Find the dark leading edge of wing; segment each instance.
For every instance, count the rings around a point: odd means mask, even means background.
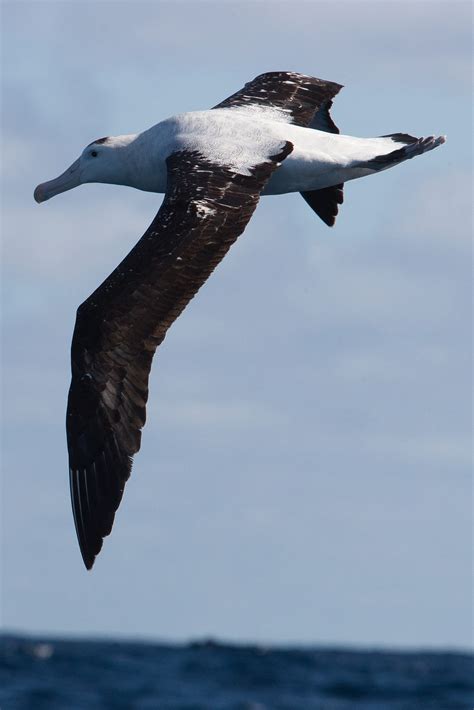
[[[333,97],[343,88],[340,84],[292,72],[270,72],[258,76],[252,81],[246,84],[242,89],[213,108],[223,108],[257,106],[282,109],[288,113],[288,122],[302,126],[332,133],[339,133],[339,129],[331,118],[330,111]],[[306,202],[328,226],[333,226],[338,212],[338,207],[343,201],[343,183],[332,187],[301,193]]]
[[[172,154],[167,160],[168,184],[164,201],[157,215],[143,237],[110,276],[78,309],[72,345],[72,377],[67,410],[67,428],[72,506],[79,544],[86,568],[91,568],[105,536],[109,534],[131,470],[133,455],[139,450],[148,392],[148,381],[153,355],[171,325],[205,281],[246,226],[256,206],[261,191],[273,171],[292,150],[292,144],[287,142],[279,147],[269,160],[252,168],[248,176],[237,174],[230,169],[212,164],[195,152],[183,151]]]

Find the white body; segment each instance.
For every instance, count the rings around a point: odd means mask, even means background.
[[[271,177],[263,194],[278,194],[314,190],[333,185],[370,174],[373,170],[350,167],[356,162],[366,161],[376,156],[392,152],[396,148],[390,138],[360,138],[324,132],[287,123],[274,117],[278,112],[228,108],[209,111],[191,112],[174,116],[139,134],[108,139],[112,144],[124,146],[123,157],[129,159],[130,172],[126,184],[145,191],[162,192],[166,191],[166,157],[177,150],[197,150],[213,162],[234,168],[238,172],[247,172],[250,167],[265,160],[272,148],[280,142],[289,141],[294,145],[293,150]]]
[[[390,154],[402,145],[389,137],[362,138],[330,133],[289,123],[287,114],[280,109],[245,106],[192,112],[176,115],[157,124],[142,133],[110,137],[96,141],[85,148],[80,157],[64,173],[54,180],[38,185],[35,191],[35,199],[40,202],[83,183],[96,182],[127,185],[141,190],[162,193],[166,192],[167,174],[166,158],[179,150],[197,151],[212,164],[225,166],[240,174],[249,174],[250,169],[278,153],[288,140],[293,144],[293,150],[272,175],[262,194],[266,195],[318,190],[371,174],[391,166],[364,166],[367,162],[377,157]],[[403,160],[431,149],[444,142],[444,137],[428,140],[429,145],[415,146],[413,154],[406,153]]]

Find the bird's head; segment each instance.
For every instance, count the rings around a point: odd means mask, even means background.
[[[123,150],[134,140],[135,136],[118,136],[101,138],[89,144],[83,151],[79,158],[58,177],[50,181],[39,184],[34,191],[34,198],[38,203],[43,202],[58,194],[69,190],[81,184],[93,182],[98,182],[116,184],[122,184],[126,182],[127,174],[127,161]]]

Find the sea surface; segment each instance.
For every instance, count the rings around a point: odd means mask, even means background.
[[[471,710],[474,706],[474,674],[473,657],[465,653],[443,652],[399,652],[314,648],[285,648],[250,645],[232,645],[211,641],[198,642],[185,645],[116,641],[61,640],[0,635],[1,660],[0,681],[0,710],[280,710]]]

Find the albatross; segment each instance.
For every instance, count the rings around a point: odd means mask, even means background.
[[[375,174],[433,149],[445,142],[445,136],[417,138],[402,132],[369,139],[342,135],[329,114],[333,99],[342,85],[293,72],[271,72],[262,74],[210,110],[194,111],[173,116],[140,133],[101,138],[90,143],[72,165],[56,179],[37,185],[33,196],[38,203],[85,183],[98,182],[124,185],[165,195],[161,207],[141,239],[105,281],[78,307],[71,349],[72,379],[68,398],[66,422],[72,508],[78,541],[86,569],[91,569],[105,536],[109,535],[131,470],[133,457],[140,449],[141,431],[145,423],[149,375],[154,354],[168,330],[244,230],[261,196],[298,192],[327,226],[333,226],[343,199],[343,186],[346,181]]]

